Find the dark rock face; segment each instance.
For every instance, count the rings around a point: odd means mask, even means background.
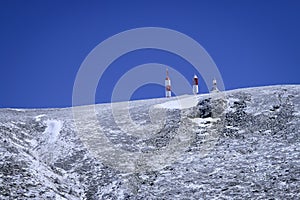
[[[223,113],[224,115],[224,110],[226,107],[226,103],[225,96],[221,96],[220,98],[213,98],[215,99],[209,98],[205,98],[200,100],[197,105],[188,111],[188,117],[193,118],[207,118],[211,117],[215,118],[222,117]]]
[[[177,142],[176,137],[181,134],[190,134],[192,139],[184,152],[174,162],[156,170],[148,170],[126,173],[107,165],[91,153],[78,137],[70,109],[24,110],[2,109],[0,115],[0,199],[215,199],[300,199],[300,86],[275,86],[270,87],[243,89],[219,94],[199,96],[199,103],[193,107],[181,110],[177,109],[166,109],[167,121],[160,129],[151,134],[146,139],[122,131],[115,122],[108,105],[97,105],[97,115],[100,127],[104,130],[107,137],[116,145],[125,150],[132,152],[153,152],[165,148],[171,143]],[[131,117],[138,124],[147,124],[152,123],[147,111],[154,105],[167,101],[167,99],[152,100],[132,102]],[[93,127],[88,127],[87,133],[93,136]],[[185,141],[185,137],[180,137],[178,141]],[[146,129],[150,134],[152,129]]]
[[[197,112],[196,117],[204,118],[211,117],[212,117],[212,109],[213,105],[211,103],[211,98],[207,98],[209,99],[205,99],[201,101],[197,104],[198,110],[198,114]]]

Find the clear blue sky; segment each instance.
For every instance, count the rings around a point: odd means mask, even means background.
[[[255,0],[241,0],[173,1],[162,0],[136,1],[91,1],[57,0],[0,0],[0,73],[1,77],[0,92],[0,107],[64,107],[72,105],[72,92],[75,76],[82,62],[87,55],[97,44],[111,36],[127,29],[150,26],[170,28],[186,34],[200,43],[212,57],[221,72],[226,89],[279,84],[300,84],[300,1],[294,0]],[[118,78],[133,66],[151,62],[163,63],[178,69],[188,77],[194,75],[188,63],[177,56],[170,53],[154,50],[140,50],[121,57],[115,61],[100,81],[108,94],[96,94],[96,102],[106,102],[110,100],[111,91]],[[162,87],[155,85],[148,85],[136,91],[132,98],[137,99],[164,96],[164,91]],[[201,88],[202,92],[206,92],[206,88]]]

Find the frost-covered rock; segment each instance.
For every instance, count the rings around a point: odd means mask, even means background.
[[[123,106],[116,104],[118,116],[113,116],[110,104],[100,104],[95,107],[98,125],[112,144],[121,149],[133,153],[149,153],[164,152],[171,146],[169,154],[172,162],[156,161],[162,165],[150,168],[141,158],[135,165],[136,170],[128,172],[119,169],[101,159],[86,146],[86,142],[97,142],[96,128],[84,112],[82,119],[87,141],[83,141],[74,122],[72,108],[56,109],[0,109],[0,199],[300,199],[300,85],[276,86],[242,89],[212,94],[180,97],[179,103],[176,98],[164,99],[166,98],[130,102],[129,111],[131,119],[127,116]]]

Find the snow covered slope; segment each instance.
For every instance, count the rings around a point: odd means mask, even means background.
[[[81,107],[82,111],[81,128],[78,128],[78,122],[73,117],[72,108],[56,109],[0,109],[0,199],[300,199],[300,85],[284,85],[233,90],[222,93],[179,97],[180,101],[176,101],[176,98],[133,101],[129,103],[129,111],[125,109],[124,103],[113,103],[113,112],[110,104],[100,104],[95,106],[96,117],[98,126],[93,125],[92,119],[84,112],[92,107]],[[133,171],[118,167],[118,161],[113,153],[105,156],[115,159],[115,163],[111,163],[99,156],[101,139],[97,133],[98,128],[104,133],[106,137],[114,146],[130,155],[126,160],[134,159],[135,155],[146,155],[157,152],[157,159],[150,160],[146,157],[133,165]],[[166,157],[160,156],[169,151]]]

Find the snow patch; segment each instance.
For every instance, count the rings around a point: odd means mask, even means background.
[[[197,105],[198,101],[199,101],[197,96],[184,96],[175,100],[166,102],[161,104],[158,104],[153,107],[157,108],[174,109],[185,109],[193,107]]]
[[[55,143],[55,141],[56,141],[58,137],[60,132],[63,125],[63,122],[58,120],[46,120],[45,122],[47,126],[47,127],[44,132],[43,134],[47,135],[48,137],[48,142],[51,143]]]
[[[229,112],[233,112],[236,110],[233,108],[234,102],[238,102],[239,100],[240,99],[236,98],[231,97],[227,99],[227,105],[228,105],[225,111],[228,113]]]
[[[41,121],[41,118],[47,115],[43,114],[40,114],[42,115],[38,115],[34,117],[36,119],[34,120],[38,122]]]
[[[11,108],[9,110],[20,112],[25,112],[25,109],[21,109]]]
[[[195,123],[201,127],[203,127],[210,126],[211,124],[211,123],[216,122],[221,119],[219,118],[213,118],[210,117],[206,118],[194,118],[190,120]]]

